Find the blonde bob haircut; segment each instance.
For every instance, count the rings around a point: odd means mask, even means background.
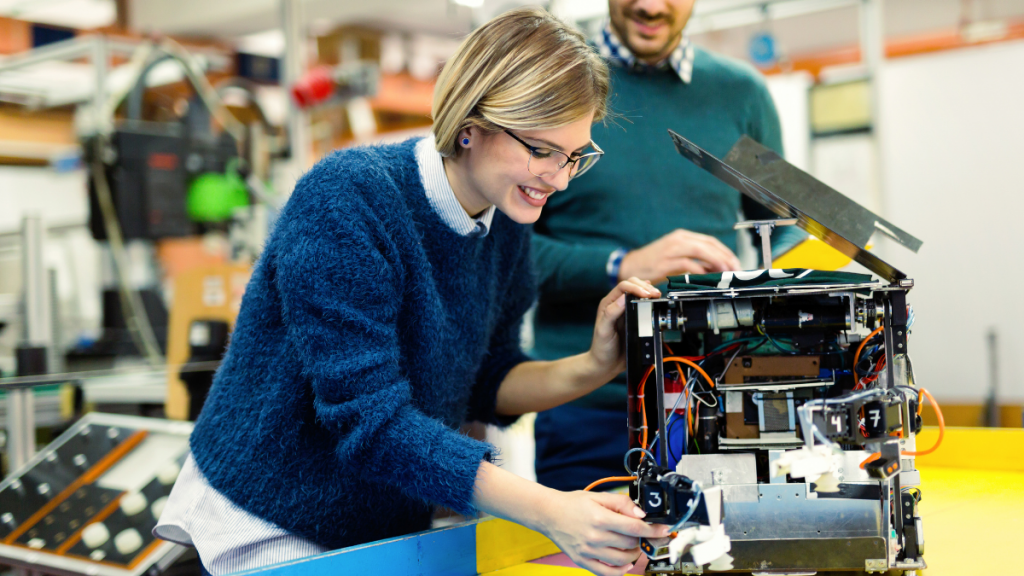
[[[494,18],[470,34],[444,66],[436,83],[432,105],[433,127],[437,151],[444,157],[458,155],[457,138],[462,129],[475,126],[489,133],[505,129],[524,130],[557,128],[585,118],[593,110],[595,122],[604,119],[609,82],[607,66],[581,33],[539,8],[520,8]]]

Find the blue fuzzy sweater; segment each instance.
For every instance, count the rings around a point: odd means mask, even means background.
[[[338,151],[320,162],[298,183],[271,236],[247,288],[230,347],[191,437],[191,448],[199,468],[214,487],[244,509],[324,547],[339,548],[429,528],[432,509],[440,505],[471,516],[474,478],[481,461],[493,459],[494,447],[461,435],[456,429],[465,421],[499,422],[495,407],[497,389],[511,368],[527,359],[519,349],[520,320],[534,299],[527,229],[497,212],[487,237],[470,238],[457,235],[440,220],[428,203],[410,142]]]

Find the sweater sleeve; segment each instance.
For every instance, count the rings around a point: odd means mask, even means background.
[[[763,80],[756,72],[752,72],[752,90],[749,101],[749,110],[747,128],[747,133],[758,142],[785,157],[780,119],[771,94]],[[772,253],[778,254],[791,248],[807,237],[806,233],[795,225],[772,230]],[[778,215],[759,203],[744,195],[741,200],[744,218],[752,220],[777,219]],[[755,247],[760,252],[760,238],[754,233],[751,237]]]
[[[606,268],[609,257],[619,246],[607,242],[580,244],[554,238],[538,223],[533,229],[531,244],[532,257],[537,277],[538,291],[545,302],[578,301],[582,298],[600,298],[607,294],[610,289]]]
[[[304,213],[278,225],[283,241],[277,243],[275,284],[282,300],[283,318],[301,364],[302,376],[312,385],[314,410],[318,424],[334,436],[334,456],[351,470],[357,470],[366,483],[388,483],[414,499],[445,506],[465,515],[476,514],[472,502],[475,477],[481,461],[492,459],[493,446],[468,438],[425,414],[413,404],[410,381],[401,368],[397,318],[401,305],[403,279],[398,250],[380,224],[365,212],[338,216],[334,207],[309,204]],[[302,194],[302,182],[294,195]]]
[[[521,351],[521,334],[524,317],[535,300],[535,279],[530,257],[530,233],[523,233],[518,244],[516,262],[510,274],[495,328],[490,340],[487,354],[478,372],[477,379],[470,401],[467,419],[506,427],[517,421],[518,415],[499,415],[496,411],[496,402],[498,390],[510,371],[517,365],[531,359]]]

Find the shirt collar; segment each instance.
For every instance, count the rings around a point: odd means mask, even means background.
[[[657,64],[651,65],[638,60],[635,56],[620,40],[613,31],[609,22],[604,27],[592,40],[599,53],[611,63],[634,71],[643,72],[668,69],[674,70],[681,80],[686,84],[691,83],[695,50],[688,36],[684,34],[677,46],[669,56]]]
[[[493,204],[475,218],[469,216],[459,202],[447,178],[444,168],[442,158],[436,150],[434,136],[430,135],[418,142],[415,147],[415,155],[421,178],[429,203],[440,218],[448,227],[459,235],[471,237],[483,237],[488,234],[496,208]]]

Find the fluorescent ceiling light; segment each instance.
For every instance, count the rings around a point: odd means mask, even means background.
[[[450,0],[452,3],[463,6],[474,8],[478,8],[483,6],[485,0]]]
[[[858,0],[719,0],[715,2],[705,0],[696,4],[687,31],[692,34],[759,24],[768,20],[779,20],[841,8],[856,4]]]

